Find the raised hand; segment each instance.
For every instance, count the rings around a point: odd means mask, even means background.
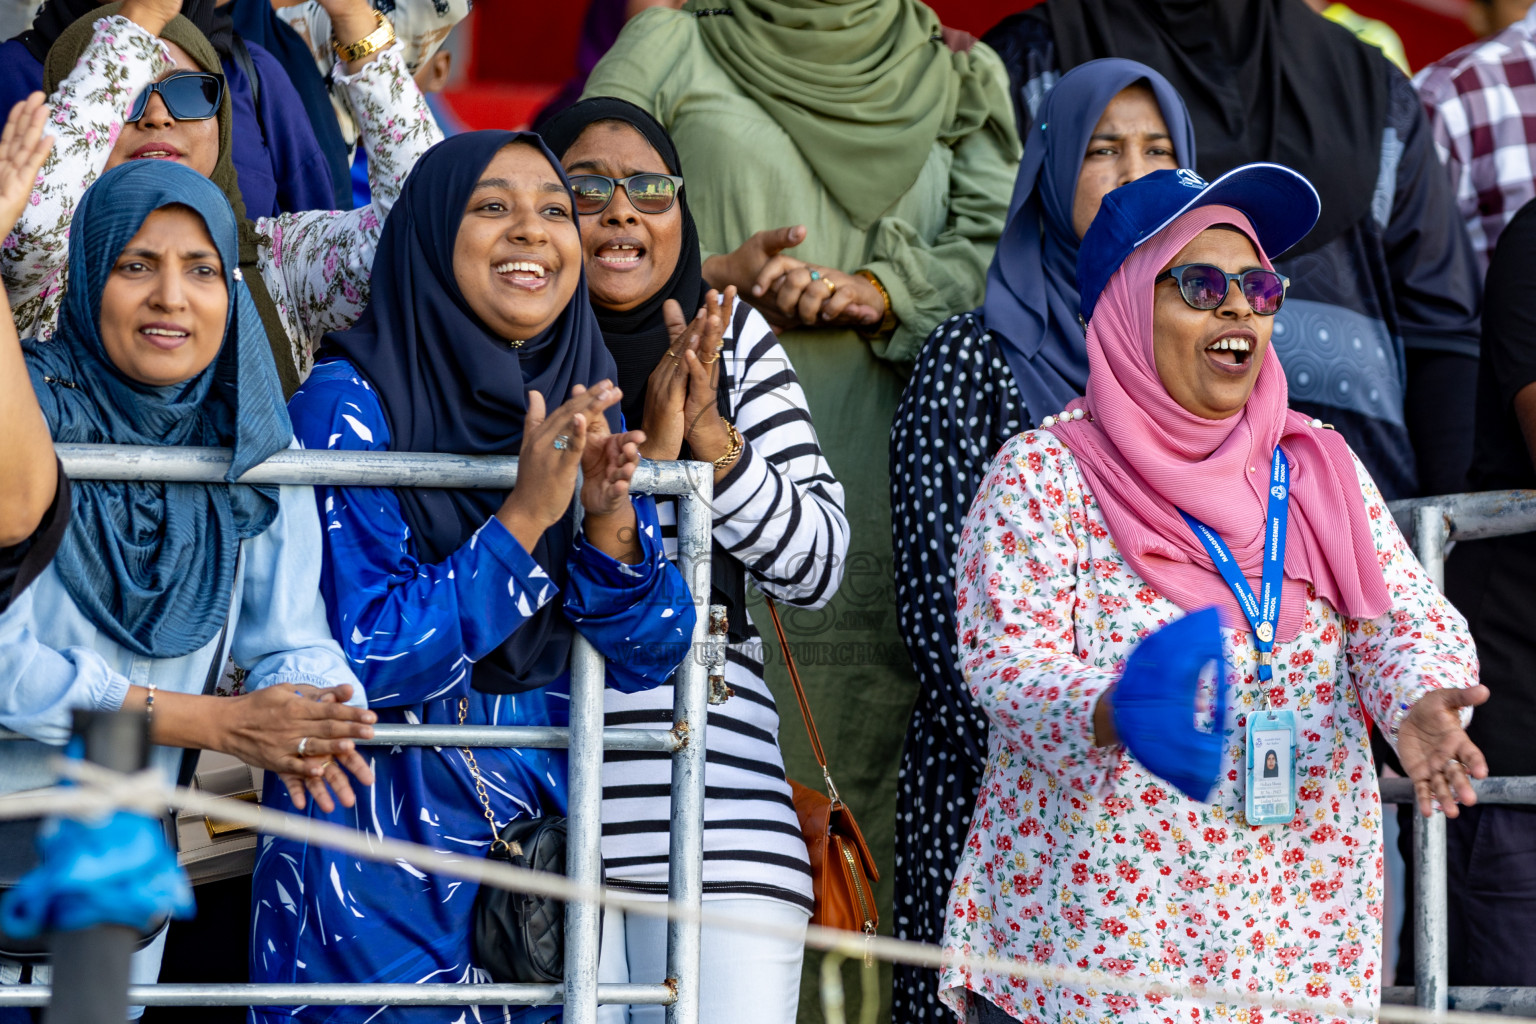
[[[573,396],[546,416],[544,396],[536,391],[529,394],[519,458],[518,483],[496,514],[524,547],[530,552],[541,534],[565,515],[575,494],[576,477],[587,441],[589,427],[622,397],[620,390],[606,380]],[[606,434],[606,422],[600,429]]]
[[[1480,685],[1462,689],[1451,688],[1431,690],[1414,703],[1399,728],[1397,747],[1400,762],[1413,783],[1421,815],[1431,817],[1437,801],[1448,819],[1459,814],[1458,806],[1476,804],[1476,794],[1469,779],[1488,777],[1486,759],[1462,728],[1461,710],[1483,704],[1491,694],[1486,687]]]
[[[29,202],[43,164],[52,148],[55,139],[44,131],[51,108],[44,103],[45,96],[40,92],[35,92],[11,108],[0,136],[0,239],[11,233]]]
[[[346,46],[358,42],[373,32],[378,25],[373,8],[367,0],[316,0],[331,20],[333,42]],[[348,62],[343,69],[349,74],[356,73],[361,67],[376,57],[376,53],[355,62]]]
[[[630,510],[628,500],[629,484],[640,461],[640,447],[647,435],[638,429],[615,435],[609,430],[606,418],[599,414],[588,427],[587,439],[582,458],[583,482],[581,497],[584,510],[589,518],[611,516]],[[573,399],[584,394],[586,389],[579,384],[572,387]]]
[[[697,344],[700,334],[698,328],[706,314],[702,305],[692,322],[686,320],[678,302],[668,299],[663,308],[663,315],[670,337],[669,351],[659,360],[648,379],[643,414],[643,427],[646,439],[640,450],[644,458],[659,461],[678,459],[686,432],[684,409],[687,397],[688,375],[682,360],[682,353],[688,346]]]
[[[159,36],[169,21],[182,12],[182,0],[125,0],[119,12],[121,16],[137,24],[153,35]]]

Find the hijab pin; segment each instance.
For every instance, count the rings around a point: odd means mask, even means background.
[[[240,268],[236,267],[233,272],[233,277],[236,282],[243,282],[243,274]]]
[[[511,340],[507,342],[509,348],[514,350],[519,349],[525,344],[526,339],[520,340]]]

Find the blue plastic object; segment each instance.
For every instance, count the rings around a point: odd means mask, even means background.
[[[191,887],[167,841],[163,823],[140,814],[117,811],[90,821],[62,819],[48,821],[39,831],[38,844],[43,863],[23,877],[0,901],[3,930],[16,938],[29,939],[46,932],[76,931],[113,923],[146,932],[168,917],[190,917],[195,907]]]
[[[1191,613],[1145,637],[1129,655],[1111,700],[1113,719],[1120,740],[1142,766],[1197,801],[1205,802],[1220,779],[1228,692],[1219,616],[1214,606]],[[1196,727],[1197,698],[1202,671],[1215,661],[1215,711],[1210,732]]]

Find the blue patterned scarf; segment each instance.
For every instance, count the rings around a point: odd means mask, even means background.
[[[238,278],[238,233],[234,215],[219,186],[188,168],[160,161],[132,161],[105,173],[81,198],[70,239],[69,278],[56,336],[50,341],[28,340],[23,347],[35,390],[55,442],[233,448],[230,481],[290,443],[292,432],[264,329],[246,288]],[[172,658],[195,652],[216,636],[227,615],[240,541],[265,531],[277,514],[277,488],[154,482],[75,481],[70,526],[55,563],[65,588],[82,612],[110,638],[143,657]],[[159,387],[133,382],[109,361],[99,329],[101,296],[120,253],[152,212],[172,204],[188,207],[202,218],[222,260],[230,301],[223,347],[211,365],[196,376],[177,385]]]

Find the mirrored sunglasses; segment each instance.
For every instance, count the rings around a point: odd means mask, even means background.
[[[579,174],[570,176],[570,184],[575,194],[577,211],[582,215],[599,214],[609,206],[619,186],[623,187],[630,203],[637,211],[647,214],[661,214],[671,209],[683,184],[682,176],[657,173],[642,173],[619,179],[597,174]]]
[[[205,120],[216,116],[220,106],[224,85],[222,76],[204,72],[185,71],[175,73],[161,81],[152,83],[136,97],[127,118],[127,123],[137,122],[143,117],[151,94],[159,93],[171,117],[179,121]]]
[[[1237,273],[1228,273],[1214,265],[1195,263],[1170,268],[1157,276],[1155,283],[1171,278],[1177,282],[1181,296],[1188,306],[1200,310],[1214,310],[1225,302],[1231,283],[1236,282],[1251,309],[1259,316],[1274,316],[1283,303],[1289,283],[1287,278],[1275,271],[1257,268]]]

